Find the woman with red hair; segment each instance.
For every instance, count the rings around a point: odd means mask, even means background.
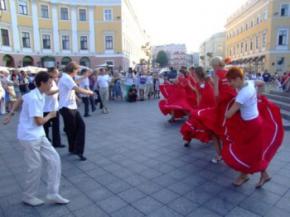
[[[262,81],[245,81],[243,71],[235,66],[228,71],[227,76],[226,76],[231,86],[237,89],[238,93],[232,105],[227,108],[224,125],[226,133],[222,153],[224,161],[231,167],[241,173],[237,179],[232,183],[236,186],[240,186],[249,179],[248,174],[259,172],[261,173],[260,179],[255,188],[260,188],[271,179],[267,172],[267,168],[282,142],[284,132],[279,108],[262,96],[258,97],[256,88],[262,87],[265,83]]]

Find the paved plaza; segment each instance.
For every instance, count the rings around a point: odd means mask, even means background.
[[[107,217],[140,217],[144,216],[157,217],[257,217],[261,216],[272,217],[290,217],[290,133],[286,134],[283,146],[273,161],[269,169],[273,178],[271,182],[266,184],[263,189],[255,190],[254,187],[259,175],[252,176],[249,182],[238,189],[230,184],[237,174],[223,164],[214,165],[209,162],[214,155],[214,149],[210,146],[193,141],[190,149],[184,148],[179,131],[181,122],[171,125],[167,122],[167,118],[160,114],[158,108],[158,101],[146,101],[133,104],[122,102],[110,103],[111,114],[104,115],[98,110],[90,118],[85,119],[86,123],[87,138],[85,155],[89,159],[84,162],[80,162],[77,157],[68,154],[67,149],[58,149],[62,159],[62,177],[61,194],[72,201],[67,206],[45,205],[35,208],[29,207],[21,203],[21,194],[25,170],[22,149],[16,139],[16,132],[17,116],[9,126],[0,125],[0,216],[11,217]],[[40,190],[40,199],[45,197],[46,175],[44,173]],[[64,134],[62,143],[67,144]]]

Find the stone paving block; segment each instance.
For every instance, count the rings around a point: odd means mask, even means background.
[[[222,217],[222,215],[220,215],[214,212],[203,207],[201,207],[195,210],[186,217]]]
[[[5,217],[40,217],[40,215],[34,207],[32,207],[25,205],[21,203],[20,204],[16,204],[12,206],[7,207],[3,210],[4,214]]]
[[[185,198],[181,197],[171,202],[167,205],[168,207],[182,215],[187,215],[189,214],[198,207],[198,204],[195,203]]]
[[[209,193],[202,191],[197,188],[196,189],[186,194],[185,195],[184,197],[192,201],[193,202],[201,205],[205,203],[212,198],[216,196]]]
[[[157,210],[163,206],[162,203],[159,202],[151,197],[148,196],[138,201],[132,203],[133,208],[134,207],[146,215],[147,215]]]
[[[127,206],[123,208],[122,208],[119,210],[111,214],[111,217],[144,217],[144,214],[131,206]]]
[[[182,215],[180,215],[180,214],[165,206],[161,208],[154,212],[149,215],[149,217],[182,217]]]
[[[123,192],[131,188],[132,188],[132,186],[126,182],[125,182],[121,180],[120,179],[119,181],[112,183],[106,186],[109,190],[116,194]]]
[[[163,190],[157,192],[151,195],[151,197],[152,197],[157,200],[163,203],[163,204],[167,204],[172,201],[180,197],[180,195],[176,193],[174,193],[174,192],[167,189],[163,189]]]
[[[61,206],[53,204],[49,205],[45,204],[45,205],[38,207],[36,207],[37,211],[40,215],[42,217],[61,217],[70,214],[70,212],[66,206]]]
[[[87,197],[91,199],[92,201],[97,202],[101,201],[113,196],[113,193],[106,188],[105,187],[101,187],[93,191],[89,191],[91,192],[86,193]]]
[[[285,210],[286,209],[282,209],[275,207],[274,207],[264,216],[267,217],[289,217],[289,211]]]
[[[251,198],[243,201],[239,206],[245,209],[258,215],[264,216],[267,213],[272,209],[272,205],[264,202],[258,201],[255,199]]]
[[[163,187],[159,185],[149,181],[147,182],[145,182],[135,187],[137,188],[144,193],[149,195],[161,190]]]
[[[242,208],[238,207],[235,208],[228,213],[225,217],[260,217],[260,215],[255,214]]]
[[[235,206],[235,205],[227,201],[220,198],[215,198],[217,197],[213,198],[204,204],[204,205],[206,208],[223,216],[229,213]]]
[[[142,192],[136,188],[132,188],[134,189],[130,189],[119,194],[120,197],[129,203],[132,203],[145,197],[146,197],[146,194]]]
[[[190,192],[192,189],[193,191],[194,186],[188,184],[182,183],[184,182],[180,182],[169,186],[168,189],[172,191],[181,195],[183,195]]]
[[[79,217],[108,217],[110,216],[98,207],[95,205],[90,205],[92,206],[88,206],[84,207],[81,209],[74,211],[74,216]]]
[[[112,213],[128,205],[128,203],[121,199],[121,198],[117,196],[113,196],[97,203],[104,211],[108,213]]]
[[[71,211],[73,211],[83,208],[83,207],[93,205],[93,201],[86,197],[86,196],[81,195],[77,195],[74,197],[68,197],[68,198],[70,201],[70,203],[65,206]]]

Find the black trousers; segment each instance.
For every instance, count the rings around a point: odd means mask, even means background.
[[[46,136],[48,139],[48,140],[52,141],[52,145],[55,147],[60,146],[61,144],[60,128],[59,123],[59,114],[57,111],[57,114],[55,118],[51,119],[46,123],[44,124],[44,128],[46,135]],[[52,140],[50,139],[49,134],[49,130],[50,126],[52,129]],[[44,116],[46,116],[48,113],[49,112],[44,112]]]
[[[69,145],[69,152],[81,155],[84,153],[85,141],[85,124],[78,110],[65,108],[60,109],[60,111],[63,118],[65,131],[66,133]]]
[[[90,101],[89,103],[89,97],[82,97],[82,100],[84,104],[84,116],[88,116],[89,114],[89,105]]]

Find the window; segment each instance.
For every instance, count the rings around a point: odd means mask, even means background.
[[[248,50],[248,44],[249,43],[245,42],[245,52],[249,51]]]
[[[49,34],[44,34],[42,37],[43,45],[43,49],[51,49],[51,45],[50,36]]]
[[[281,5],[281,13],[280,11],[281,16],[288,16],[289,6],[288,4],[285,4]]]
[[[286,46],[288,43],[288,31],[286,30],[279,30],[278,35],[278,45],[281,46]]]
[[[4,0],[0,0],[0,10],[3,10],[1,11],[6,10],[6,1]]]
[[[106,50],[113,50],[113,36],[105,36],[105,46]]]
[[[244,44],[245,43],[241,42],[241,47],[240,45],[241,49],[241,53],[243,53]]]
[[[62,46],[63,50],[69,50],[70,49],[69,42],[70,44],[69,37],[68,35],[67,35],[63,35],[62,38]]]
[[[81,36],[80,39],[80,46],[81,50],[87,50],[88,48],[88,37],[86,36]]]
[[[256,35],[256,44],[255,42],[256,46],[256,49],[259,49],[259,37],[260,36]]]
[[[61,20],[68,20],[69,19],[68,12],[68,8],[61,8]]]
[[[262,48],[265,48],[266,46],[266,42],[267,38],[266,40],[267,34],[266,32],[263,32],[262,37]]]
[[[9,38],[9,34],[7,29],[1,29],[1,33],[2,43],[3,46],[10,46]]]
[[[253,40],[251,40],[250,43],[250,50],[253,50]]]
[[[48,5],[41,5],[41,17],[44,18],[49,18],[49,16]]]
[[[28,4],[26,0],[18,0],[18,10],[19,14],[26,15],[28,15]]]
[[[30,41],[30,36],[29,32],[22,32],[22,42],[23,48],[31,48]]]
[[[104,12],[104,20],[107,21],[112,21],[112,10],[110,9],[105,9]]]
[[[268,10],[265,10],[263,15],[263,19],[266,20],[268,19]]]
[[[87,20],[86,13],[86,9],[79,9],[79,20],[82,21],[86,21]]]

